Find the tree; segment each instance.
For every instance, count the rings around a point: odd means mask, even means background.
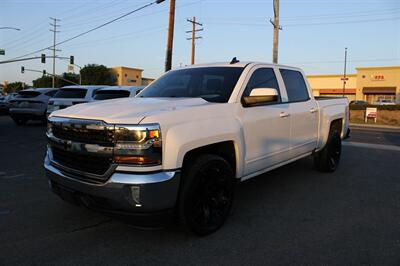
[[[81,69],[80,73],[82,77],[82,84],[89,85],[116,85],[116,79],[115,75],[110,68],[105,67],[107,66],[101,65],[93,64],[90,64],[86,65]]]
[[[29,87],[24,84],[26,83],[20,82],[13,82],[8,84],[7,84],[5,88],[4,87],[4,92],[8,93],[17,92],[26,88],[28,88]]]
[[[52,77],[48,76],[42,76],[32,81],[34,87],[37,88],[47,88],[52,87]]]
[[[61,77],[64,79],[62,79],[56,77],[55,82],[55,87],[58,88],[65,86],[72,85],[74,85],[74,83],[79,84],[79,76],[78,74],[68,73],[63,73]],[[33,80],[33,86],[36,88],[47,88],[52,87],[52,77],[50,76],[43,76],[35,80]],[[75,83],[67,82],[66,80],[74,82]]]

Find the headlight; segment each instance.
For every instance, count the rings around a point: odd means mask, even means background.
[[[122,164],[147,165],[160,165],[162,161],[162,147],[160,126],[157,124],[151,124],[147,125],[134,126],[128,125],[115,125],[115,141],[116,139],[114,154],[114,162]]]

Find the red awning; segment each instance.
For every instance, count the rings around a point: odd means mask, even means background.
[[[319,89],[319,93],[322,94],[343,94],[343,89]],[[356,89],[350,88],[352,89],[348,88],[350,89],[345,89],[344,94],[356,94]]]

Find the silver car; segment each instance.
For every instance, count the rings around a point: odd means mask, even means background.
[[[134,97],[146,86],[112,86],[108,87],[102,88],[96,91],[94,97],[93,97],[95,101],[101,100],[105,100],[119,98],[130,97]]]
[[[35,89],[29,89],[18,92],[14,99],[10,101],[10,106],[9,113],[11,117],[17,125],[21,125],[25,124],[28,120],[42,120],[44,123],[46,120],[46,113],[48,105],[49,99],[53,97],[58,90],[59,89],[45,88],[39,88]]]

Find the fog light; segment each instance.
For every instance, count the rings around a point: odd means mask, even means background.
[[[134,202],[136,207],[140,207],[142,206],[140,202],[140,186],[131,186],[131,190],[132,198]]]

